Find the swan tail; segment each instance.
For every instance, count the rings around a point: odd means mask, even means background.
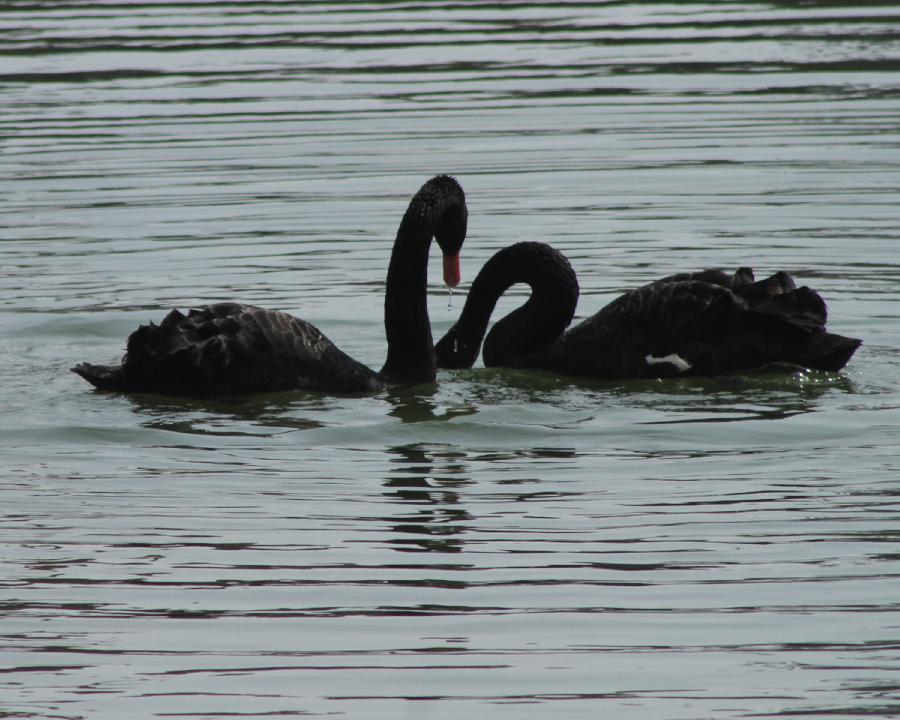
[[[773,360],[783,360],[808,368],[827,371],[839,371],[846,365],[861,344],[861,340],[826,332],[827,312],[826,303],[818,293],[806,286],[790,289],[790,284],[775,275],[770,280],[770,288],[782,283],[783,290],[767,298],[760,296],[750,301],[751,315],[755,327],[764,330],[765,345],[779,355]]]
[[[753,325],[756,330],[762,331],[755,341],[755,346],[761,348],[768,356],[768,362],[782,361],[813,369],[828,371],[839,371],[847,364],[862,342],[861,340],[827,332],[822,325],[801,314],[787,317],[762,313],[757,313]]]
[[[797,359],[798,364],[814,369],[828,371],[839,371],[847,364],[862,343],[859,339],[847,337],[831,333],[820,333],[810,337],[809,340],[801,350]]]
[[[89,363],[81,363],[70,369],[71,371],[79,375],[96,388],[102,390],[117,391],[126,390],[126,380],[122,365],[96,365]]]

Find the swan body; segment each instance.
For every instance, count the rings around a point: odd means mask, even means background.
[[[452,286],[459,282],[458,256],[466,234],[467,212],[463,190],[455,179],[441,174],[426,182],[411,200],[397,233],[388,270],[385,297],[385,325],[389,356],[379,373],[348,356],[312,324],[286,313],[233,302],[210,304],[185,313],[173,309],[160,323],[141,326],[129,336],[123,361],[117,365],[80,364],[71,369],[99,389],[187,396],[200,396],[296,389],[326,392],[365,393],[396,385],[408,385],[435,381],[436,367],[427,308],[427,262],[432,237],[436,238],[444,256],[444,281]]]
[[[781,272],[756,282],[751,269],[742,267],[732,276],[715,269],[670,276],[625,293],[592,316],[547,341],[553,331],[542,317],[571,318],[572,283],[559,280],[572,272],[567,260],[558,252],[540,243],[519,243],[503,250],[502,263],[490,263],[486,280],[477,275],[458,322],[435,347],[440,367],[471,367],[483,337],[485,365],[541,369],[572,376],[609,379],[709,376],[789,365],[836,371],[845,366],[861,341],[826,332],[827,308],[819,294],[806,287],[797,287],[789,274]],[[532,296],[524,307],[498,321],[485,338],[483,333],[499,293],[518,281],[532,285]],[[528,281],[537,274],[545,280],[539,287]],[[542,307],[541,315],[525,310],[529,305]]]

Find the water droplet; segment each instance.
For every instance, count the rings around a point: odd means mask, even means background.
[[[453,300],[453,289],[448,287],[448,305],[447,307],[448,311],[452,310],[453,308],[452,302]]]

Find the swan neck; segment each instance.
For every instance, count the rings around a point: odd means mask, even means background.
[[[543,243],[523,242],[505,248],[497,253],[485,264],[473,283],[458,321],[438,345],[441,365],[449,367],[470,367],[474,362],[483,341],[483,357],[486,365],[525,366],[532,361],[534,354],[544,349],[562,333],[573,317],[578,297],[578,285],[574,272],[564,256]],[[497,322],[485,339],[487,327],[498,300],[510,287],[519,283],[528,284],[532,294],[524,305]]]
[[[436,369],[427,303],[427,270],[430,246],[433,234],[433,225],[414,213],[412,205],[404,217],[396,237],[387,274],[385,295],[384,320],[387,343],[387,357],[380,374],[391,384],[412,384],[435,381]]]

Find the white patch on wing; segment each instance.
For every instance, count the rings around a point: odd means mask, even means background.
[[[684,372],[688,370],[693,366],[691,364],[677,354],[673,353],[666,356],[658,357],[648,354],[645,358],[646,363],[649,365],[664,363],[670,363],[681,372]]]

